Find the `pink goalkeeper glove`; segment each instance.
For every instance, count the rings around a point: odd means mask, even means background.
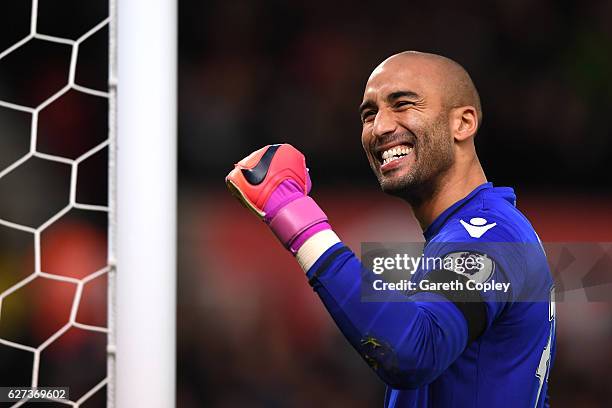
[[[226,183],[231,193],[266,222],[274,233],[285,247],[295,254],[308,238],[321,231],[331,228],[327,221],[326,215],[308,194],[311,189],[311,182],[303,154],[289,144],[278,144],[267,146],[254,152],[239,162],[226,178]]]

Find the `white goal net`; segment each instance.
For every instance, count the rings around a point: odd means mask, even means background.
[[[110,384],[107,366],[107,348],[109,331],[108,296],[109,279],[113,279],[107,256],[109,216],[109,162],[113,157],[113,141],[108,132],[109,101],[114,99],[108,88],[108,41],[111,22],[109,7],[105,0],[79,1],[23,0],[9,10],[10,36],[23,31],[22,37],[0,51],[0,274],[0,387],[70,387],[70,399],[44,403],[71,406],[104,406]],[[29,406],[28,399],[16,403],[2,402],[2,406]],[[80,20],[77,24],[67,23],[70,18]],[[69,19],[56,19],[62,13]]]
[[[45,406],[100,407],[171,407],[175,405],[176,289],[176,152],[177,0],[24,0],[4,3],[0,27],[0,364],[0,406],[37,406],[29,397],[8,401],[3,395],[6,387],[69,387],[69,398],[43,402]]]

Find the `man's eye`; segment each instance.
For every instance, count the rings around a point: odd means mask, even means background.
[[[375,112],[373,111],[367,111],[362,114],[362,122],[366,123],[374,119],[375,115]]]
[[[399,101],[395,104],[395,108],[401,108],[410,105],[414,105],[414,102],[408,101]]]

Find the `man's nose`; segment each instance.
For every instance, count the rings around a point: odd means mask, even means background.
[[[397,124],[394,117],[393,113],[385,109],[382,109],[378,111],[374,120],[372,132],[375,137],[380,137],[392,133],[396,130]]]

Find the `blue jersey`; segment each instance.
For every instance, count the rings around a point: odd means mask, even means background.
[[[378,302],[362,301],[362,284],[376,278],[341,242],[328,249],[306,273],[310,282],[346,338],[388,386],[385,398],[385,408],[462,407],[547,407],[547,381],[555,350],[555,323],[553,283],[544,252],[537,235],[528,221],[515,207],[516,198],[512,189],[485,183],[444,211],[426,230],[423,258],[442,260],[444,264],[420,265],[411,279],[417,289],[388,297],[390,301]]]

